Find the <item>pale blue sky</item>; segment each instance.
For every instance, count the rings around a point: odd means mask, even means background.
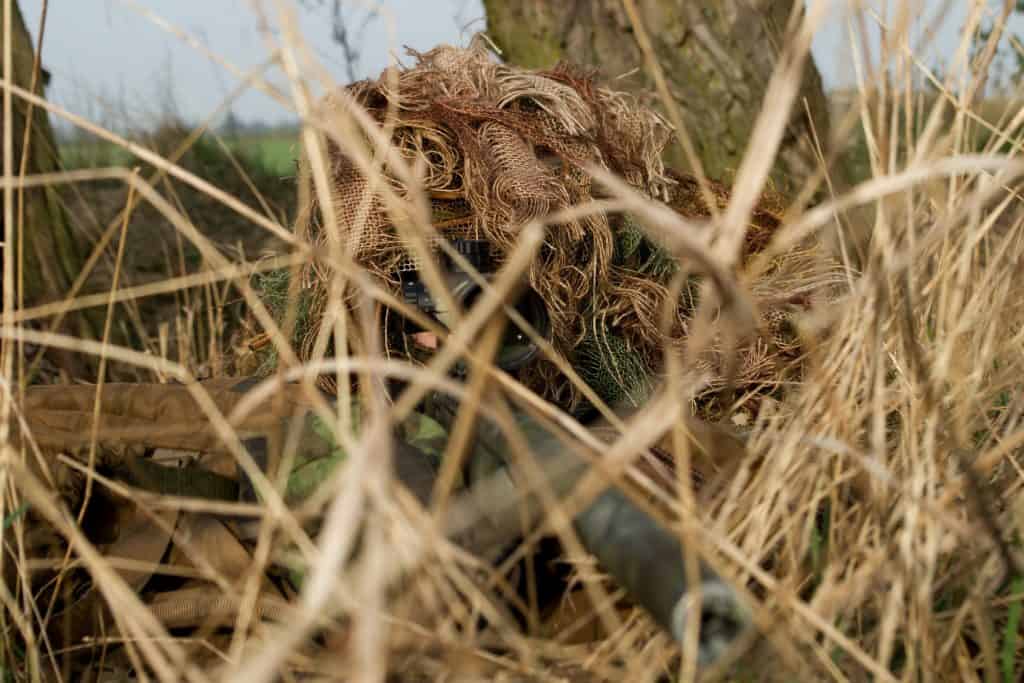
[[[279,3],[248,0],[50,0],[43,59],[52,76],[49,97],[57,103],[108,125],[143,120],[166,109],[169,90],[178,112],[193,120],[207,116],[237,82],[236,78],[147,19],[137,8],[144,7],[190,33],[243,70],[257,66],[268,54],[254,3],[275,12]],[[388,61],[389,49],[408,45],[423,50],[439,43],[464,43],[473,32],[484,28],[481,0],[382,0],[373,4],[385,8],[387,19],[373,21],[355,41],[362,54],[356,71],[360,77],[378,74]],[[834,9],[814,44],[814,55],[828,87],[850,84],[851,74],[842,9]],[[331,38],[330,0],[301,0],[300,29],[320,60],[337,79],[345,80],[345,63]],[[924,9],[916,14],[931,18],[945,6],[951,7],[926,57],[931,62],[949,57],[956,45],[970,0],[914,0],[913,5]],[[234,110],[245,120],[279,121],[289,118],[289,112],[262,94],[252,92],[240,100]],[[19,0],[34,37],[37,32],[42,0]],[[345,5],[354,25],[360,25],[367,3],[346,0]],[[904,0],[873,0],[872,5],[894,8]],[[833,8],[845,8],[846,0],[833,0]],[[272,74],[273,80],[284,83],[279,74]],[[993,7],[999,0],[983,0]],[[1014,24],[1021,33],[1023,20]],[[391,37],[387,25],[395,27]]]

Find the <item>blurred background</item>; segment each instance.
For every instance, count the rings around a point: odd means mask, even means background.
[[[185,42],[195,41],[244,73],[258,69],[269,59],[270,42],[279,38],[276,3],[241,0],[85,0],[71,3],[54,3],[48,12],[42,64],[50,72],[47,99],[110,129],[124,131],[175,118],[195,125],[214,113],[241,81],[238,76]],[[423,51],[442,43],[465,44],[475,32],[487,30],[487,9],[480,0],[388,0],[370,3],[347,0],[300,0],[295,6],[299,32],[327,72],[340,83],[376,76],[394,59],[402,59],[406,46]],[[870,64],[878,55],[885,24],[896,20],[902,8],[913,7],[915,44],[906,46],[939,75],[952,62],[973,3],[962,0],[924,0],[916,4],[875,0],[864,3],[863,21],[854,19],[846,0],[819,0],[828,6],[828,15],[814,41],[812,54],[826,92],[841,99],[857,85],[850,36],[857,35],[870,52],[859,57]],[[289,138],[298,118],[264,93],[251,89],[237,97],[216,123],[233,132],[261,133],[265,161],[275,169],[285,170],[291,161],[289,149],[269,133],[279,133]],[[996,61],[988,84],[989,94],[1005,94],[1014,88],[1018,61],[1009,48]],[[37,42],[43,5],[40,0],[19,0],[30,35]],[[268,81],[287,91],[285,78],[276,65],[263,70]],[[77,136],[73,126],[57,120],[57,132],[67,143]],[[1024,14],[1014,12],[1006,24],[1011,31],[1024,30]],[[993,15],[1003,3],[998,0],[986,0]],[[75,150],[68,148],[67,163],[75,163]],[[770,3],[786,9],[792,0]],[[507,6],[531,4],[492,2]]]

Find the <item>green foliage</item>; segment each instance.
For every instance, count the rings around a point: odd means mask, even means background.
[[[855,126],[851,133],[851,138],[846,149],[845,159],[846,163],[845,168],[851,183],[856,184],[869,180],[872,176],[870,152],[868,148],[867,139],[864,130],[861,126]]]
[[[1004,682],[1011,683],[1020,680],[1015,669],[1016,652],[1022,613],[1022,603],[1020,599],[1016,599],[1009,606],[1007,623],[1004,632],[1001,656],[1001,666]],[[1011,584],[1011,595],[1018,596],[1024,589],[1024,577],[1017,577]]]
[[[252,285],[277,323],[282,324],[287,316],[289,304],[289,286],[291,274],[288,269],[280,269],[254,275]],[[311,321],[310,316],[311,298],[309,292],[300,288],[295,303],[296,307],[294,326],[291,341],[293,348],[298,346],[302,339],[309,333]],[[264,376],[270,374],[276,368],[277,352],[272,343],[264,349],[257,375]]]
[[[290,273],[288,269],[279,269],[255,275],[253,281],[253,285],[275,320],[283,321],[287,312],[289,300]],[[297,337],[306,331],[309,320],[309,307],[310,303],[308,295],[300,289],[297,303],[298,309],[295,314],[296,326],[295,332]]]
[[[27,502],[20,505],[5,516],[2,522],[2,529],[6,530],[26,512],[28,508],[28,504]]]

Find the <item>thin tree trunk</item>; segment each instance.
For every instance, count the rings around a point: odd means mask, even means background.
[[[25,305],[64,298],[84,262],[83,245],[70,226],[56,190],[52,186],[15,192],[14,216],[16,231],[20,225],[22,236],[22,267],[16,277]],[[23,168],[26,175],[59,171],[59,156],[47,112],[15,96],[13,102],[13,139],[15,150],[15,173]],[[13,78],[16,85],[40,93],[44,90],[45,73],[36,66],[34,46],[16,1],[13,6],[12,44]],[[16,249],[4,254],[18,254]],[[0,68],[4,58],[0,53]]]
[[[794,0],[636,0],[643,26],[650,39],[705,170],[710,177],[728,182],[737,168],[763,102],[766,87],[774,67]],[[641,94],[652,106],[662,109],[622,0],[484,0],[489,34],[509,62],[533,68],[548,67],[563,59],[596,67],[616,87]],[[818,71],[811,61],[804,73],[801,91],[772,178],[783,192],[798,189],[817,166],[811,142],[811,123],[823,145],[828,139],[828,108]],[[666,161],[681,170],[688,167],[681,146],[675,145],[667,153]],[[806,115],[805,100],[812,117]]]

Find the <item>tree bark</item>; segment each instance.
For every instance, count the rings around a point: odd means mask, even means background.
[[[20,281],[23,300],[26,305],[62,299],[67,294],[84,261],[83,244],[72,229],[56,189],[51,186],[14,192],[14,227],[17,240],[17,226],[21,226],[23,244],[21,270],[16,272],[16,283]],[[26,175],[60,171],[59,156],[51,125],[46,111],[14,96],[13,101],[13,117],[14,172],[19,174],[24,158]],[[13,2],[12,31],[12,70],[14,83],[25,89],[34,88],[36,93],[43,93],[47,74],[40,67],[36,73],[35,50],[17,3]],[[16,257],[18,250],[16,244],[14,249],[5,250],[3,257]],[[3,65],[4,54],[0,49],[0,69]],[[3,126],[3,113],[0,109],[0,126]]]
[[[794,0],[636,0],[643,27],[650,39],[706,173],[713,178],[729,182],[738,167],[762,105],[766,88],[777,60]],[[663,110],[622,0],[484,0],[489,34],[509,62],[532,68],[550,67],[562,59],[595,67],[616,88],[635,92],[656,109]],[[811,135],[812,125],[823,145],[829,140],[827,102],[816,66],[809,61],[772,177],[778,189],[787,193],[799,188],[816,167]],[[666,162],[678,169],[689,169],[680,145],[674,144],[666,152]]]

